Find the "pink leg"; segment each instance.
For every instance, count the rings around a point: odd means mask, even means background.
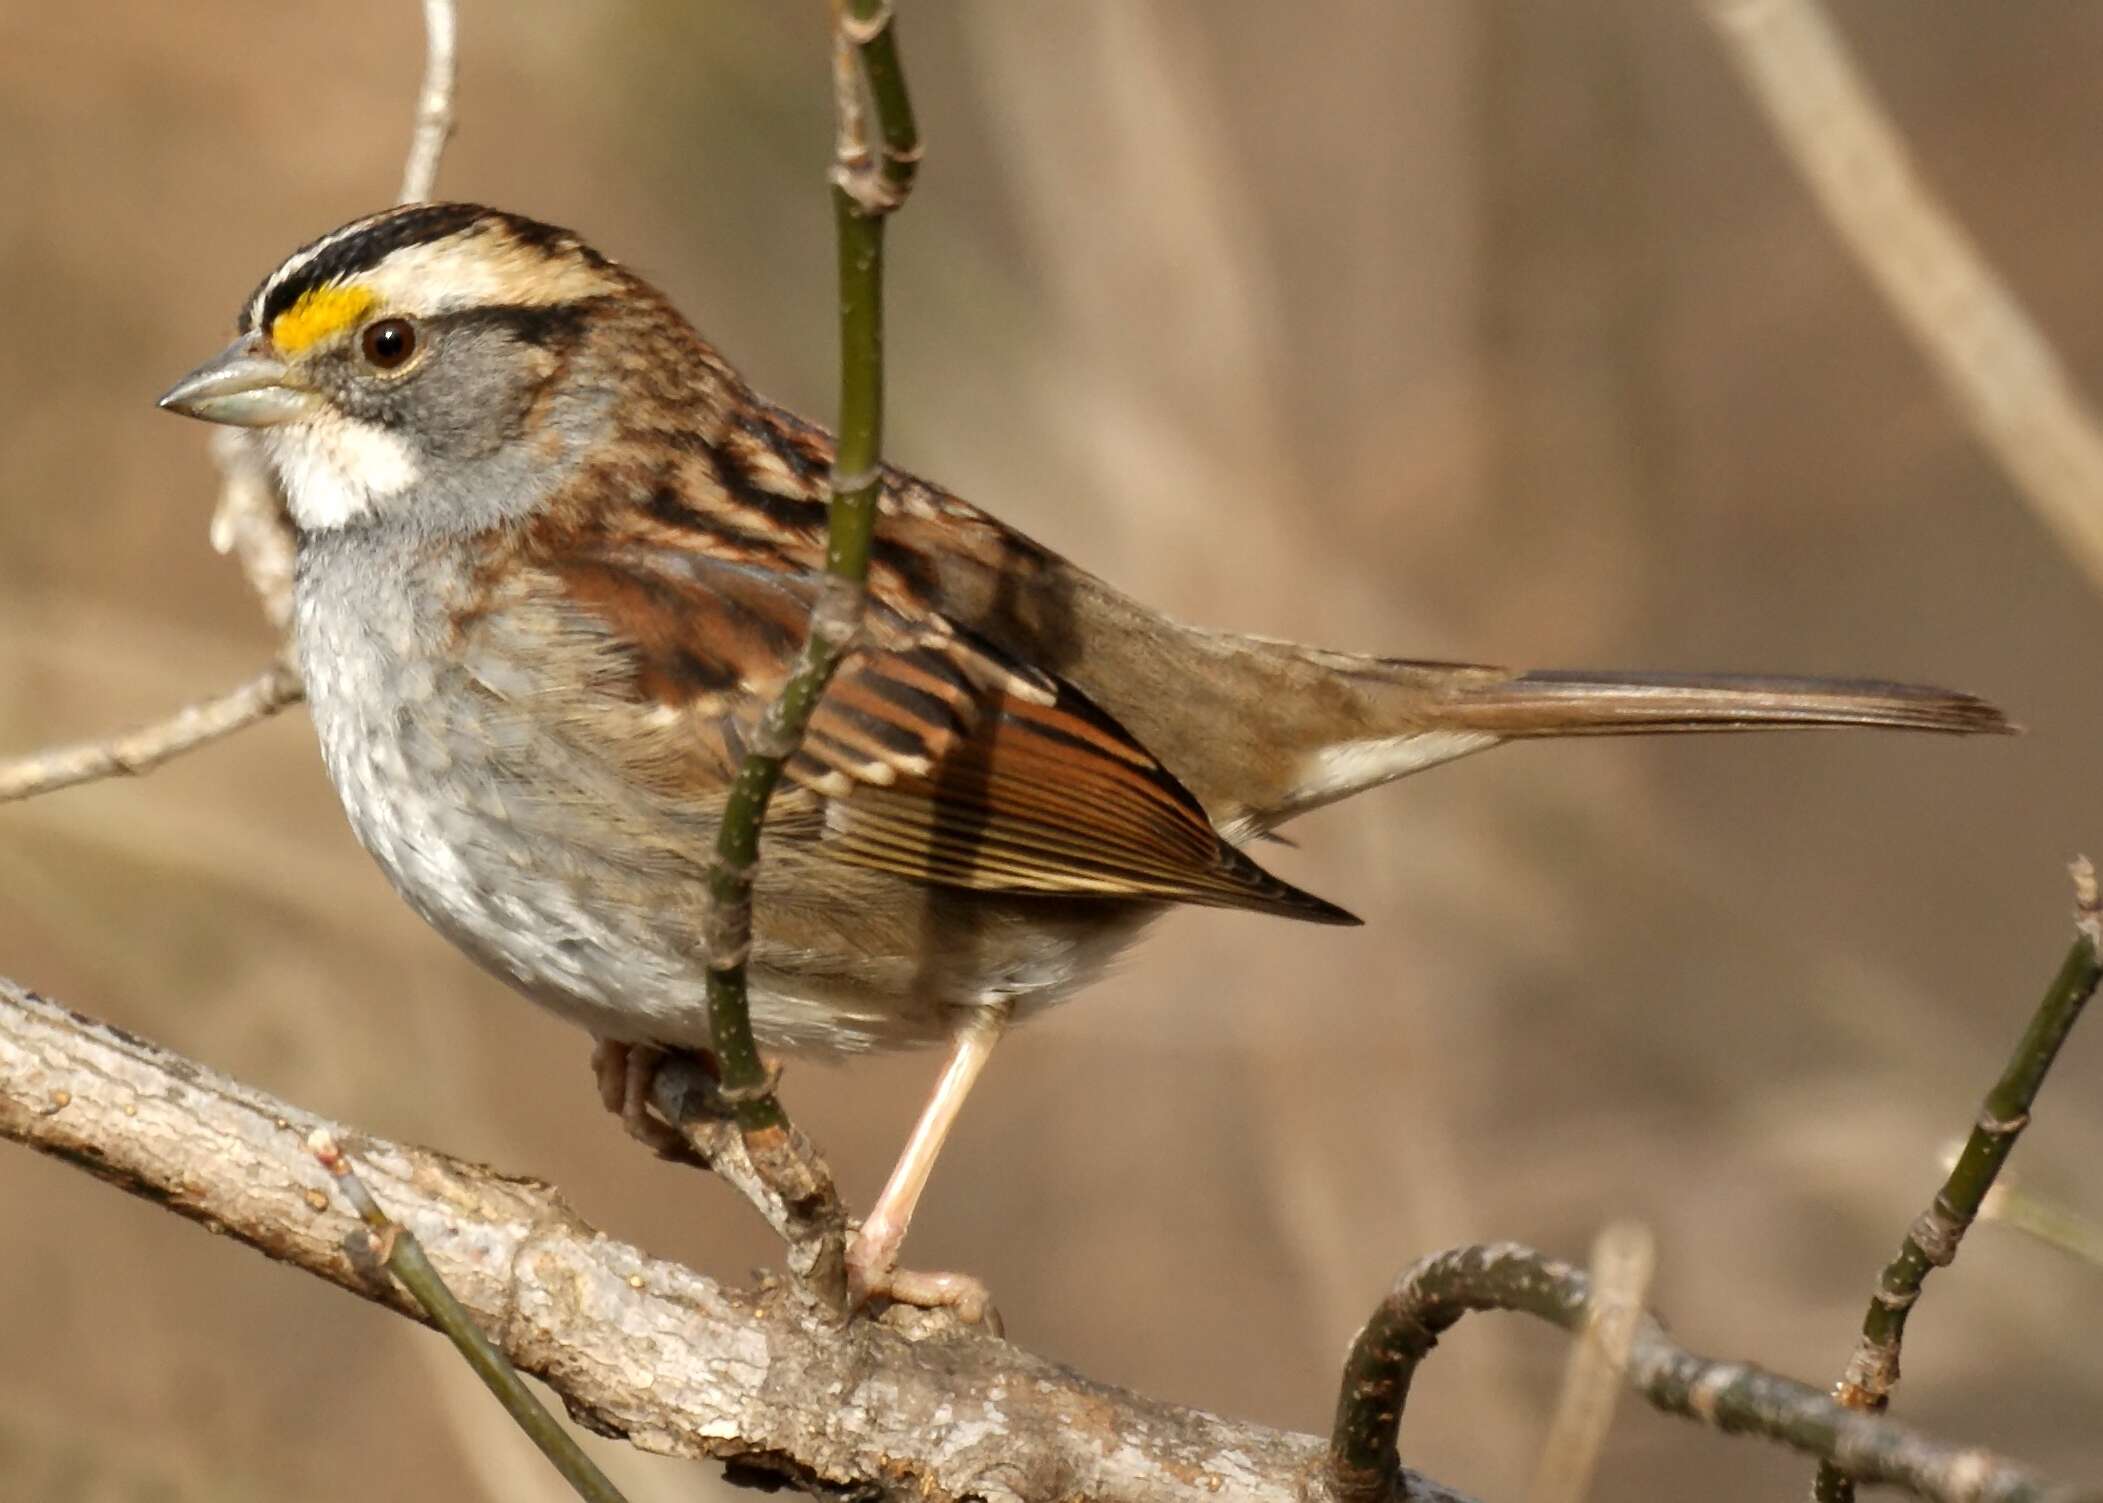
[[[979,1322],[991,1312],[985,1285],[967,1275],[903,1271],[896,1264],[913,1214],[937,1158],[963,1104],[1007,1024],[1007,1008],[975,1012],[954,1033],[947,1062],[883,1191],[850,1242],[847,1259],[851,1296],[857,1308],[877,1296],[924,1308],[951,1307],[966,1321]]]

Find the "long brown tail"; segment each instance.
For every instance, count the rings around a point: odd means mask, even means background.
[[[1515,674],[1500,681],[1458,676],[1432,718],[1450,728],[1491,732],[1500,738],[1855,727],[1881,727],[1957,734],[2008,733],[2017,729],[1997,707],[1971,695],[1932,687],[1878,681],[1754,675],[1547,670]]]
[[[1081,570],[1061,566],[1064,657],[1052,664],[1131,731],[1198,797],[1215,822],[1240,837],[1274,828],[1296,814],[1513,738],[1836,727],[1892,728],[1960,734],[2009,732],[2014,728],[1997,708],[1973,696],[1937,688],[1876,681],[1709,674],[1535,671],[1368,656],[1179,625],[1137,604]]]
[[[1567,736],[1839,728],[1885,728],[1958,734],[2009,733],[2016,729],[1997,707],[1970,695],[1933,687],[1878,681],[1722,674],[1555,670],[1520,672],[1471,665],[1368,658],[1279,644],[1263,644],[1247,658],[1276,677],[1274,692],[1242,705],[1249,729],[1240,741],[1219,738],[1230,798],[1220,801],[1230,823],[1242,830],[1268,830],[1300,813],[1508,740]]]

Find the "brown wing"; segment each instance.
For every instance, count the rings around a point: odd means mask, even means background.
[[[1357,922],[1347,913],[1270,875],[1219,836],[1195,798],[1140,744],[1075,688],[1022,664],[938,616],[912,617],[872,601],[862,644],[842,666],[816,710],[788,776],[826,798],[824,849],[840,860],[934,884],[990,891],[1161,899],[1249,909],[1329,922]],[[786,678],[805,634],[816,591],[814,578],[683,551],[628,548],[563,560],[554,570],[572,601],[600,617],[633,664],[635,694],[681,719],[720,767],[734,766],[766,706]]]

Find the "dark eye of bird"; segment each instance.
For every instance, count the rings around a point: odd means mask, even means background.
[[[388,318],[373,323],[364,330],[361,339],[362,353],[369,364],[380,370],[393,370],[404,364],[416,349],[416,333],[410,322],[400,318]]]

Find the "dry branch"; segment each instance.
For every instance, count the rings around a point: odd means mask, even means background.
[[[2050,343],[1956,218],[1919,178],[1902,137],[1857,69],[1832,22],[1815,0],[1705,0],[1706,13],[1820,206],[1943,382],[1961,413],[2012,480],[2031,510],[2096,586],[2103,589],[2103,428]]]
[[[1672,1340],[1655,1317],[1644,1311],[1635,1322],[1625,1374],[1636,1391],[1655,1407],[1732,1434],[1756,1435],[1837,1464],[1852,1479],[1895,1485],[1918,1497],[1944,1503],[2103,1503],[2103,1489],[2059,1485],[1981,1449],[1957,1446],[1877,1416],[1849,1409],[1809,1386],[1744,1363],[1697,1356]],[[1332,1448],[1336,1494],[1345,1503],[1383,1503],[1394,1496],[1398,1471],[1397,1433],[1414,1373],[1447,1330],[1471,1311],[1505,1310],[1528,1314],[1575,1333],[1587,1329],[1598,1313],[1584,1272],[1521,1245],[1502,1243],[1457,1248],[1421,1259],[1404,1271],[1354,1343],[1346,1368]]]
[[[1460,1249],[1420,1261],[1404,1276],[1353,1349],[1335,1445],[1158,1402],[1090,1381],[941,1313],[895,1308],[886,1319],[835,1323],[777,1284],[739,1292],[613,1239],[581,1222],[550,1186],[334,1125],[0,979],[0,1136],[23,1142],[360,1295],[421,1319],[423,1313],[375,1262],[360,1220],[343,1208],[305,1142],[317,1128],[334,1135],[490,1338],[520,1368],[546,1379],[582,1423],[658,1454],[723,1460],[740,1474],[827,1492],[881,1487],[930,1502],[1092,1499],[1107,1503],[1321,1503],[1337,1499],[1466,1503],[1462,1496],[1398,1465],[1394,1440],[1410,1375],[1437,1335],[1468,1309],[1517,1308],[1578,1331],[1592,1316],[1583,1273],[1513,1245]],[[1952,1503],[2097,1503],[2103,1492],[2050,1485],[1991,1455],[1946,1444],[1747,1365],[1698,1357],[1676,1346],[1647,1313],[1637,1319],[1627,1377],[1652,1405],[1731,1433],[1753,1433],[1841,1459],[1853,1472]]]
[[[431,199],[443,153],[454,127],[454,103],[457,45],[457,16],[454,0],[423,0],[426,47],[425,69],[419,95],[410,148],[407,155],[398,201],[405,204]]]
[[[191,703],[147,725],[93,741],[45,749],[0,762],[0,802],[24,799],[88,781],[145,773],[169,760],[274,715],[304,697],[299,671],[287,652],[245,684],[220,696]],[[296,543],[283,498],[251,432],[229,428],[215,433],[210,450],[221,477],[221,492],[209,529],[214,549],[236,557],[268,621],[281,634],[290,624]],[[453,0],[423,0],[426,34],[425,69],[402,187],[403,203],[429,197],[453,120],[457,22]]]
[[[48,748],[0,763],[0,802],[19,800],[97,779],[143,774],[177,756],[238,731],[301,699],[303,690],[298,670],[282,659],[234,689],[127,732],[86,742]]]
[[[549,1186],[335,1125],[0,980],[0,1136],[21,1141],[363,1296],[420,1318],[420,1310],[372,1261],[363,1231],[305,1145],[317,1126],[333,1133],[392,1216],[415,1234],[449,1286],[516,1365],[549,1381],[583,1423],[662,1455],[720,1458],[747,1475],[842,1491],[880,1485],[928,1503],[975,1498],[1002,1503],[1087,1497],[1109,1503],[1295,1503],[1323,1497],[1321,1440],[1226,1420],[1100,1385],[939,1314],[911,1311],[843,1326],[813,1316],[783,1288],[733,1291],[678,1265],[655,1260],[581,1222]],[[1467,1503],[1458,1494],[1412,1474],[1410,1499]]]
[[[1624,1386],[1631,1351],[1646,1310],[1648,1291],[1655,1267],[1655,1241],[1647,1225],[1625,1220],[1607,1225],[1595,1240],[1589,1271],[1591,1312],[1583,1329],[1576,1334],[1566,1365],[1563,1388],[1527,1496],[1527,1503],[1580,1503],[1590,1494],[1593,1477]]]

